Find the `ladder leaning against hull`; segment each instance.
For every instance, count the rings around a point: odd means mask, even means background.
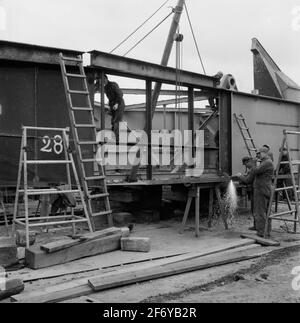
[[[75,145],[78,168],[89,214],[94,230],[96,229],[95,222],[96,218],[107,216],[108,220],[108,224],[111,228],[113,225],[112,213],[110,205],[104,166],[100,161],[96,163],[96,157],[97,153],[101,147],[97,140],[97,132],[96,127],[87,80],[83,64],[83,59],[81,55],[74,57],[67,57],[60,53],[60,62],[67,103],[73,137]],[[71,69],[66,63],[72,64]],[[84,156],[88,151],[89,157]],[[72,85],[76,87],[76,89],[71,89]],[[80,103],[75,106],[76,101]]]
[[[246,146],[248,152],[250,157],[252,157],[256,158],[257,154],[258,151],[256,147],[253,139],[251,135],[250,130],[246,123],[246,121],[243,115],[241,113],[238,117],[237,114],[234,114],[234,116],[242,136]]]

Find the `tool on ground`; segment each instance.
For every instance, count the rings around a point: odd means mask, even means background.
[[[60,225],[68,225],[72,224],[74,233],[76,232],[76,224],[85,223],[88,225],[90,231],[92,232],[92,228],[82,190],[81,189],[78,175],[76,169],[74,160],[71,149],[70,150],[68,136],[69,128],[53,128],[31,127],[23,127],[23,133],[22,137],[20,157],[17,185],[14,208],[13,225],[13,232],[16,232],[16,224],[26,229],[26,245],[29,249],[30,241],[29,232],[30,228],[46,227]],[[84,216],[78,216],[74,215],[74,210],[72,209],[71,215],[63,215],[47,217],[38,217],[30,218],[29,209],[29,198],[31,197],[44,195],[58,195],[60,194],[79,194],[84,212]],[[53,131],[58,133],[61,135],[64,155],[64,159],[54,160],[30,160],[28,154],[30,151],[28,144],[28,133],[30,132],[47,131]],[[54,188],[46,189],[35,188],[29,187],[28,172],[28,166],[37,165],[41,166],[54,165],[65,165],[68,183],[66,191]],[[21,218],[17,217],[18,213],[19,199],[22,194],[24,198],[25,208],[25,218]],[[76,185],[76,189],[72,189],[72,176],[74,177]],[[22,172],[23,174],[23,188],[21,188],[22,184]]]
[[[291,152],[289,144],[289,136],[300,136],[300,132],[288,131],[284,130],[284,136],[280,151],[279,159],[276,171],[274,184],[271,195],[267,216],[266,222],[265,237],[266,238],[268,234],[268,228],[272,221],[282,221],[286,223],[294,223],[294,232],[297,233],[297,223],[300,223],[300,219],[299,215],[300,209],[299,201],[300,185],[300,160],[292,160],[291,156]],[[290,211],[278,212],[278,198],[277,193],[284,192],[286,196],[287,200],[287,205]],[[280,175],[280,169],[282,165],[289,165],[290,174],[284,175]],[[291,181],[291,185],[287,186],[284,181],[282,188],[279,184],[278,186],[280,180],[286,181],[287,180]],[[295,203],[295,208],[294,209],[288,192],[291,191],[293,195]],[[287,151],[287,161],[282,161],[284,149]],[[275,212],[273,212],[273,203],[276,202]],[[298,165],[298,171],[296,174],[294,167]],[[293,218],[286,216],[294,216]],[[298,176],[298,179],[295,177]]]
[[[242,136],[246,146],[248,152],[251,157],[255,158],[257,157],[257,153],[258,151],[256,147],[253,139],[251,135],[250,130],[246,123],[246,121],[243,115],[241,113],[239,116],[236,114],[234,114],[234,116]]]
[[[83,59],[81,55],[74,57],[67,57],[60,53],[60,62],[71,126],[73,137],[75,144],[77,162],[79,169],[79,173],[87,205],[88,213],[94,230],[96,229],[95,224],[95,217],[107,216],[109,227],[113,226],[112,210],[111,210],[106,180],[105,170],[102,162],[96,162],[96,156],[101,150],[101,146],[97,139],[97,133],[95,120],[86,76],[83,64]],[[72,64],[72,66],[67,66],[66,62]],[[90,188],[93,188],[92,193],[90,193]],[[70,89],[75,86],[77,89]]]

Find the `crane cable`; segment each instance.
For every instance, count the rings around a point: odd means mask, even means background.
[[[172,9],[172,12],[169,14],[161,21],[149,32],[140,40],[131,48],[122,56],[126,56],[142,42],[152,33],[161,25],[174,13]]]
[[[201,55],[200,51],[196,38],[194,30],[189,13],[188,8],[186,3],[184,3],[184,4],[186,11],[189,23],[193,37],[196,48],[200,62],[201,64],[205,75],[207,75],[206,70],[204,66],[203,60]]]
[[[182,59],[183,49],[182,40],[176,40],[176,89],[175,106],[176,110],[178,110],[179,117],[178,124],[179,129],[181,129],[182,122],[181,117],[182,119],[181,108],[181,81]],[[180,37],[180,26],[177,33],[178,37]]]
[[[128,36],[113,49],[110,52],[111,55],[113,53],[120,47],[128,40],[137,32],[148,22],[166,5],[170,0],[167,0],[148,18],[140,25]]]

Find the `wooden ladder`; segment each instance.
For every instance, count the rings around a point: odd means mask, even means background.
[[[95,217],[108,216],[108,224],[111,228],[113,225],[112,211],[110,205],[109,196],[106,179],[105,170],[102,161],[96,161],[96,157],[101,149],[100,143],[97,140],[97,130],[86,76],[83,64],[83,59],[81,55],[74,57],[67,57],[60,53],[60,62],[71,126],[76,152],[77,162],[82,185],[89,214],[94,231],[95,229]],[[95,189],[90,193],[90,187]],[[70,87],[76,87],[76,90]],[[89,153],[88,157],[84,156]],[[71,66],[67,65],[68,62]]]
[[[79,178],[77,173],[73,156],[69,146],[69,141],[68,136],[69,128],[53,128],[31,127],[23,127],[23,132],[21,146],[17,185],[14,208],[13,225],[13,232],[15,233],[17,225],[25,228],[26,234],[26,247],[29,248],[29,232],[30,228],[34,228],[61,225],[68,225],[72,224],[73,228],[73,234],[76,235],[76,224],[85,223],[88,225],[90,231],[92,232],[92,228],[83,194],[80,185]],[[73,208],[72,208],[72,215],[63,215],[47,217],[29,217],[29,197],[32,197],[44,195],[59,195],[61,194],[78,194],[80,197],[84,212],[84,216],[75,216]],[[31,150],[28,145],[28,134],[31,130],[32,132],[45,131],[60,133],[62,140],[62,144],[64,155],[64,159],[43,160],[29,159],[29,154]],[[53,165],[66,165],[66,171],[68,184],[66,189],[62,190],[58,188],[42,189],[29,187],[28,178],[28,167],[36,165],[42,166]],[[24,197],[25,209],[25,218],[18,217],[18,211],[19,199],[21,195]],[[72,184],[72,174],[76,183],[76,189],[73,189]],[[22,172],[23,174],[23,189],[22,186]]]
[[[300,194],[299,185],[300,178],[299,173],[294,172],[294,166],[300,166],[300,160],[292,160],[290,152],[289,141],[288,136],[292,135],[296,136],[300,136],[300,132],[285,131],[284,132],[284,136],[280,151],[279,159],[276,171],[274,185],[272,190],[270,202],[267,215],[265,234],[266,238],[268,234],[268,228],[272,221],[282,221],[286,223],[294,223],[294,232],[297,233],[297,223],[300,224],[299,211],[299,192]],[[282,212],[278,212],[278,205],[277,194],[280,192],[284,192],[287,199],[287,203],[289,210]],[[280,175],[280,169],[282,165],[289,165],[290,175]],[[292,191],[295,202],[295,207],[294,209],[287,191]],[[290,179],[292,185],[287,186],[284,182],[282,187],[278,185],[280,180],[284,181]],[[287,152],[288,161],[282,161],[283,152],[286,148]],[[273,203],[276,202],[275,213],[273,210]],[[298,176],[298,184],[295,177],[296,173]],[[293,216],[293,218],[287,218],[288,215]]]
[[[234,114],[234,116],[242,136],[246,146],[248,152],[250,157],[252,157],[256,158],[257,154],[258,151],[256,147],[253,139],[251,135],[250,130],[246,123],[246,121],[243,115],[241,113],[239,116],[236,114]]]

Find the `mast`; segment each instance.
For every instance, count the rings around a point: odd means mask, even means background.
[[[174,12],[175,13],[173,19],[170,29],[163,56],[161,61],[161,65],[166,67],[168,64],[172,50],[174,42],[174,37],[178,29],[184,6],[186,0],[178,0],[177,6],[175,7]],[[156,105],[159,97],[162,85],[161,83],[156,83],[154,89],[152,97],[152,119],[156,109]]]

